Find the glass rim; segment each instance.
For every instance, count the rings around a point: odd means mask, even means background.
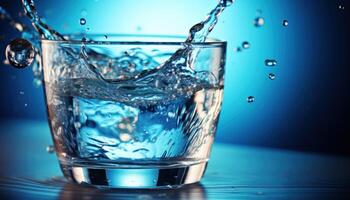
[[[109,34],[108,37],[116,37],[142,38],[140,37],[147,38],[153,38],[174,39],[178,39],[181,41],[146,41],[138,40],[132,41],[110,40],[112,41],[106,40],[88,40],[84,43],[87,45],[162,45],[177,46],[181,46],[188,45],[184,42],[180,42],[185,40],[186,38],[185,36],[173,35],[156,35],[150,34],[152,35],[140,34]],[[226,46],[227,42],[219,40],[215,38],[207,38],[207,42],[195,42],[190,44],[195,47],[222,47]],[[78,39],[59,40],[39,39],[42,43],[46,43],[69,44],[82,44],[82,41]],[[87,34],[88,38],[91,37],[105,37],[105,34]],[[63,36],[82,36],[84,35],[72,34],[67,34]]]

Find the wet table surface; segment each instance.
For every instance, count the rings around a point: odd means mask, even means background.
[[[86,200],[99,199],[130,199],[134,200],[169,199],[201,199],[205,200],[232,199],[350,199],[350,159],[345,157],[339,157],[272,149],[238,146],[216,143],[214,147],[206,174],[201,183],[188,186],[175,190],[127,190],[123,189],[103,190],[68,183],[62,176],[55,155],[46,152],[46,146],[52,144],[52,142],[47,123],[30,121],[0,121],[0,199],[58,199],[73,200],[82,199]]]

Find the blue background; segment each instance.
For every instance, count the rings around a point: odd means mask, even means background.
[[[230,143],[273,147],[330,153],[346,154],[350,155],[350,142],[347,136],[350,132],[350,102],[349,77],[350,73],[347,49],[349,42],[349,1],[319,0],[237,0],[235,4],[225,11],[211,36],[228,42],[224,104],[222,110],[217,137],[218,141]],[[65,1],[38,0],[36,2],[39,12],[53,28],[63,33],[84,32],[88,26],[90,33],[129,33],[186,35],[192,25],[202,20],[206,13],[215,6],[216,1],[212,0],[90,0]],[[0,108],[0,124],[10,119],[47,120],[42,89],[33,87],[31,69],[18,70],[2,64],[5,46],[10,40],[21,36],[5,23],[0,20],[0,87],[1,91]],[[1,0],[0,5],[16,16],[22,9],[20,1]],[[254,26],[253,21],[258,15],[257,10],[261,10],[266,24],[258,29]],[[250,41],[251,48],[238,53],[233,50],[244,41]],[[263,66],[266,58],[272,58],[278,60],[278,66],[274,68]],[[83,27],[79,25],[79,20],[84,14],[85,9],[87,24]],[[249,105],[246,100],[247,96],[255,96],[255,102]],[[272,81],[268,79],[268,73],[276,73],[276,80]],[[289,21],[289,27],[281,26],[284,19]],[[18,18],[28,24],[27,18]],[[339,5],[343,5],[345,9],[339,9]]]

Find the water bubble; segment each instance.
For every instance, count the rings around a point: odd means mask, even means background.
[[[87,24],[86,23],[86,19],[85,18],[81,18],[80,20],[80,24],[83,25]]]
[[[248,96],[247,99],[248,104],[249,103],[253,103],[255,101],[255,97],[253,96]]]
[[[22,91],[19,92],[20,95],[24,95],[24,92]]]
[[[126,133],[122,133],[120,134],[119,135],[119,139],[123,142],[127,142],[131,140],[132,138],[130,134]]]
[[[338,8],[341,10],[345,10],[345,6],[341,5],[340,4]]]
[[[46,151],[51,154],[55,152],[55,149],[53,145],[50,145],[46,147]]]
[[[265,65],[271,67],[273,67],[277,65],[277,61],[273,59],[266,59],[265,61]]]
[[[258,17],[254,19],[254,26],[256,27],[260,27],[264,25],[265,21],[263,17]]]
[[[276,76],[274,73],[270,73],[269,76],[270,81],[271,80],[275,80]]]
[[[29,105],[26,103],[23,105],[26,107]]]
[[[283,20],[283,26],[287,27],[289,24],[288,20]]]
[[[105,39],[108,39],[108,36],[106,35],[104,35]]]
[[[250,43],[246,41],[245,40],[242,44],[242,47],[245,49],[249,49],[250,47]]]
[[[24,39],[14,39],[7,45],[5,53],[6,54],[6,58],[11,65],[17,68],[24,68],[32,64],[33,61],[35,56],[35,51],[31,43],[28,41]]]

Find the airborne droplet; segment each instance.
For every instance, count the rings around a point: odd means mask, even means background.
[[[269,79],[271,80],[275,80],[276,79],[276,75],[272,73],[269,74]]]
[[[246,41],[245,40],[242,44],[242,48],[247,49],[251,48],[250,47],[250,43]]]
[[[231,6],[233,4],[234,0],[221,0],[222,4],[223,5],[227,7]]]
[[[265,61],[265,65],[269,67],[273,67],[277,65],[277,61],[273,59],[266,59]]]
[[[264,18],[260,17],[258,17],[254,19],[254,25],[255,27],[259,27],[263,26],[265,22]]]
[[[80,20],[80,24],[83,25],[87,24],[86,23],[86,19],[85,18],[81,18]]]
[[[255,97],[253,96],[248,96],[247,99],[248,104],[249,103],[253,103],[255,101]]]
[[[33,61],[35,56],[35,52],[34,48],[30,42],[24,39],[14,39],[7,45],[5,53],[6,55],[6,59],[8,60],[9,64],[17,68],[21,69],[27,67],[31,65]]]
[[[54,146],[50,145],[46,147],[46,151],[51,154],[55,152],[55,150]]]

